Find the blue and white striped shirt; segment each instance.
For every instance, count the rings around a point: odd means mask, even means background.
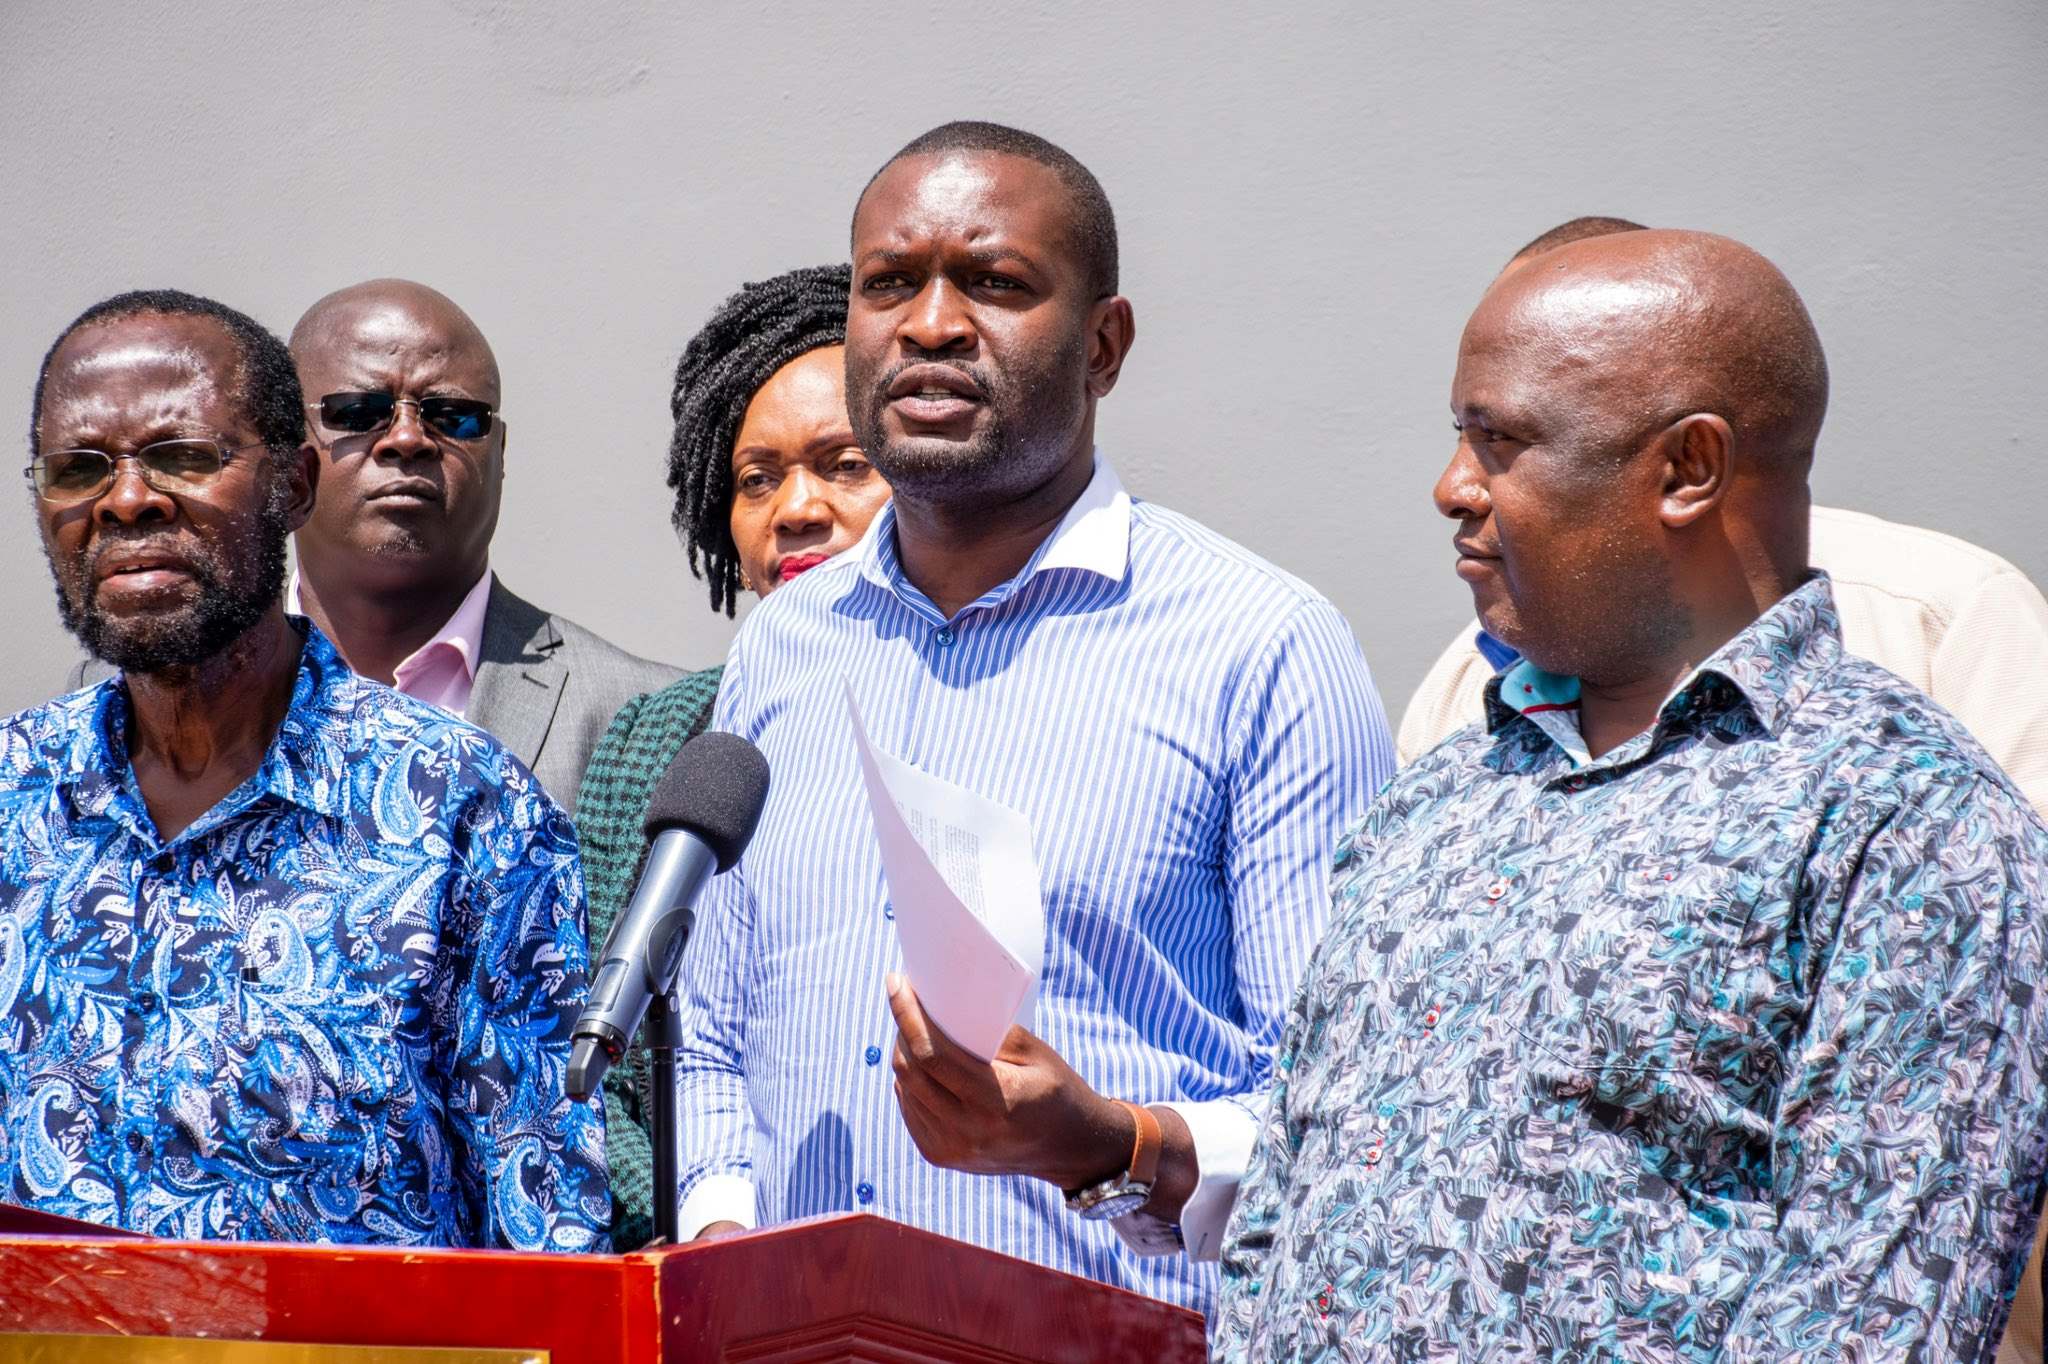
[[[942,1171],[922,1160],[898,1113],[888,1059],[895,1037],[882,977],[902,963],[840,683],[850,679],[874,741],[912,764],[1024,812],[1033,828],[1048,925],[1034,1029],[1101,1093],[1139,1103],[1172,1103],[1194,1131],[1203,1180],[1182,1221],[1193,1243],[1199,1221],[1219,1232],[1258,1126],[1250,1101],[1265,1086],[1291,995],[1327,919],[1330,850],[1395,770],[1387,726],[1358,646],[1337,610],[1308,587],[1182,516],[1128,497],[1100,458],[1090,487],[1021,572],[948,619],[908,581],[897,556],[893,510],[883,511],[860,546],[773,594],[746,621],[728,661],[714,724],[758,744],[774,773],[767,808],[746,858],[708,890],[683,967],[687,1040],[681,1063],[683,1234],[723,1217],[755,1225],[844,1210],[870,1212],[1207,1311],[1216,1288],[1215,1267],[1188,1256],[1141,1258],[1108,1226],[1076,1219],[1043,1181]]]

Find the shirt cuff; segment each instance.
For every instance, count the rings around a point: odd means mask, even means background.
[[[1181,1248],[1195,1261],[1214,1261],[1219,1257],[1227,1221],[1257,1138],[1258,1122],[1243,1104],[1230,1098],[1203,1102],[1165,1102],[1148,1105],[1177,1113],[1189,1128],[1197,1161],[1198,1181],[1182,1210],[1177,1229],[1143,1213],[1114,1220],[1112,1226],[1129,1249],[1140,1255],[1170,1254]]]
[[[678,1216],[678,1237],[681,1242],[689,1242],[708,1225],[721,1221],[731,1221],[751,1230],[756,1227],[756,1192],[751,1180],[738,1175],[716,1174],[700,1179],[683,1203]]]

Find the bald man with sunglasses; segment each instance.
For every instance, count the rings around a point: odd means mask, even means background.
[[[500,511],[507,441],[497,362],[480,329],[453,301],[427,286],[388,278],[354,285],[323,297],[299,320],[289,342],[308,401],[311,437],[320,457],[320,495],[310,520],[296,534],[299,570],[292,607],[318,623],[357,671],[458,714],[491,733],[529,765],[556,801],[571,811],[588,756],[623,702],[678,678],[678,670],[630,655],[590,632],[517,596],[490,572],[487,556]]]

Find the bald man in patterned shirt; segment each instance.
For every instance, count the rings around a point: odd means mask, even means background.
[[[1562,246],[1494,282],[1464,331],[1451,399],[1462,439],[1437,488],[1482,625],[1522,658],[1488,685],[1486,726],[1458,734],[1399,775],[1338,849],[1333,924],[1298,993],[1275,1072],[1280,1078],[1226,1238],[1217,1360],[1988,1360],[2034,1228],[2048,1152],[2043,975],[2048,835],[2015,786],[1956,721],[1907,683],[1843,650],[1828,577],[1807,567],[1808,471],[1826,406],[1827,366],[1806,310],[1782,274],[1745,246],[1705,234],[1643,230]]]

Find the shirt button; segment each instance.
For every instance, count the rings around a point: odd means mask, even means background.
[[[884,903],[883,912],[885,919],[892,920],[896,917],[894,908],[892,903]]]
[[[161,1001],[158,995],[149,991],[144,991],[137,994],[134,998],[134,1004],[139,1013],[150,1014],[157,1012]]]
[[[1498,901],[1506,893],[1507,883],[1503,880],[1496,880],[1487,887],[1484,893],[1486,898],[1490,901]]]
[[[955,643],[956,635],[950,627],[942,627],[932,636],[939,646],[949,648]]]
[[[863,1181],[857,1185],[855,1192],[858,1202],[863,1205],[871,1204],[875,1195],[874,1186],[869,1182]]]
[[[146,1146],[146,1140],[139,1130],[130,1130],[126,1137],[126,1145],[131,1152],[140,1154]]]
[[[150,862],[150,869],[161,875],[168,874],[174,870],[176,863],[174,855],[168,852],[163,852],[153,857]]]
[[[864,1058],[867,1065],[872,1066],[878,1065],[882,1057],[882,1052],[880,1047],[876,1045],[869,1045],[864,1052]]]

